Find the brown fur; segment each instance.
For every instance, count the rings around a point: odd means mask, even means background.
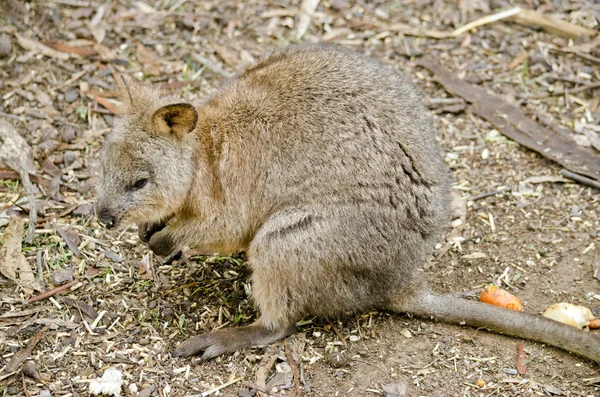
[[[140,233],[155,253],[165,256],[184,244],[210,252],[246,250],[252,271],[253,297],[262,315],[255,324],[194,337],[180,345],[174,355],[188,356],[204,350],[204,359],[254,344],[270,343],[293,332],[295,322],[307,314],[322,316],[379,309],[403,311],[456,323],[464,323],[522,337],[528,337],[564,348],[594,360],[600,358],[600,346],[595,337],[559,323],[486,305],[427,293],[417,268],[424,263],[448,218],[449,180],[431,125],[431,120],[415,89],[403,76],[367,57],[337,47],[305,45],[283,49],[250,66],[197,109],[197,124],[193,109],[176,98],[160,96],[149,87],[129,82],[131,98],[129,110],[117,123],[105,146],[98,209],[100,220],[112,226],[131,221],[141,223]]]

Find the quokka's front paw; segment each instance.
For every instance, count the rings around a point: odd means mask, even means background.
[[[172,235],[165,230],[160,231],[155,233],[150,237],[148,244],[150,249],[157,255],[164,257],[166,257],[173,253],[178,248],[177,244],[174,240]]]
[[[145,243],[148,243],[151,237],[156,233],[162,230],[166,226],[166,222],[160,221],[162,222],[148,223],[145,222],[138,224],[138,232],[140,240]]]

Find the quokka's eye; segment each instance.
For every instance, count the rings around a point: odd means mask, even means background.
[[[147,183],[149,181],[145,178],[144,178],[136,181],[133,186],[133,189],[139,189],[143,188]]]

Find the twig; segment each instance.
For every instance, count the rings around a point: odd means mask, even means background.
[[[551,33],[570,38],[575,38],[583,36],[588,36],[592,37],[598,34],[598,31],[564,21],[560,19],[528,9],[522,9],[519,13],[515,15],[514,22],[522,25],[529,26],[533,25],[538,26]]]
[[[566,90],[560,90],[549,92],[544,92],[544,93],[526,96],[526,98],[536,99],[543,98],[550,96],[557,96],[567,94],[573,94],[582,92],[588,90],[598,88],[600,87],[600,81],[588,84],[587,84],[574,89]]]
[[[519,6],[511,9],[507,10],[494,14],[483,17],[469,23],[457,29],[452,32],[452,36],[456,37],[472,29],[494,22],[511,17],[520,13],[522,10]]]
[[[79,280],[73,280],[73,281],[40,294],[30,297],[28,300],[29,303],[38,301],[46,299],[59,293],[71,287],[76,284]]]
[[[335,325],[329,323],[334,332],[338,338],[344,346],[345,347],[347,347],[347,344],[344,337],[341,334]]]
[[[213,393],[231,385],[240,381],[245,378],[242,376],[222,384],[218,386],[203,392],[201,394],[193,395],[189,395],[189,397],[204,397],[208,396]]]
[[[600,183],[592,179],[572,172],[565,169],[561,169],[560,173],[567,178],[571,179],[580,183],[594,188],[600,190]]]
[[[470,198],[470,201],[475,201],[483,199],[492,196],[503,193],[508,192],[510,189],[506,187],[503,188],[495,191],[489,192],[474,196]]]
[[[194,53],[192,56],[195,60],[199,62],[207,68],[213,72],[222,76],[226,78],[230,78],[234,75],[233,74],[229,72],[224,70],[220,65],[203,56]]]
[[[21,370],[21,377],[23,389],[23,391],[26,397],[30,397],[31,395],[27,389],[25,380],[25,376],[23,372]]]
[[[521,375],[525,375],[526,373],[526,368],[525,364],[526,354],[524,350],[524,345],[525,344],[521,343],[517,345],[517,358],[515,366],[517,370],[517,372]]]
[[[296,39],[301,39],[307,31],[313,16],[319,4],[319,0],[303,0],[300,7],[300,11],[296,33],[295,35]]]
[[[301,397],[300,384],[300,377],[299,370],[298,366],[293,357],[292,349],[289,343],[286,343],[286,347],[285,352],[288,363],[290,365],[293,375],[293,379],[295,387],[295,397]]]

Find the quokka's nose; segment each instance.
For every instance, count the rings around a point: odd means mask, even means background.
[[[98,217],[99,219],[106,227],[110,229],[114,227],[115,227],[116,221],[116,217],[110,213],[110,211],[106,208],[100,208],[98,212]]]

